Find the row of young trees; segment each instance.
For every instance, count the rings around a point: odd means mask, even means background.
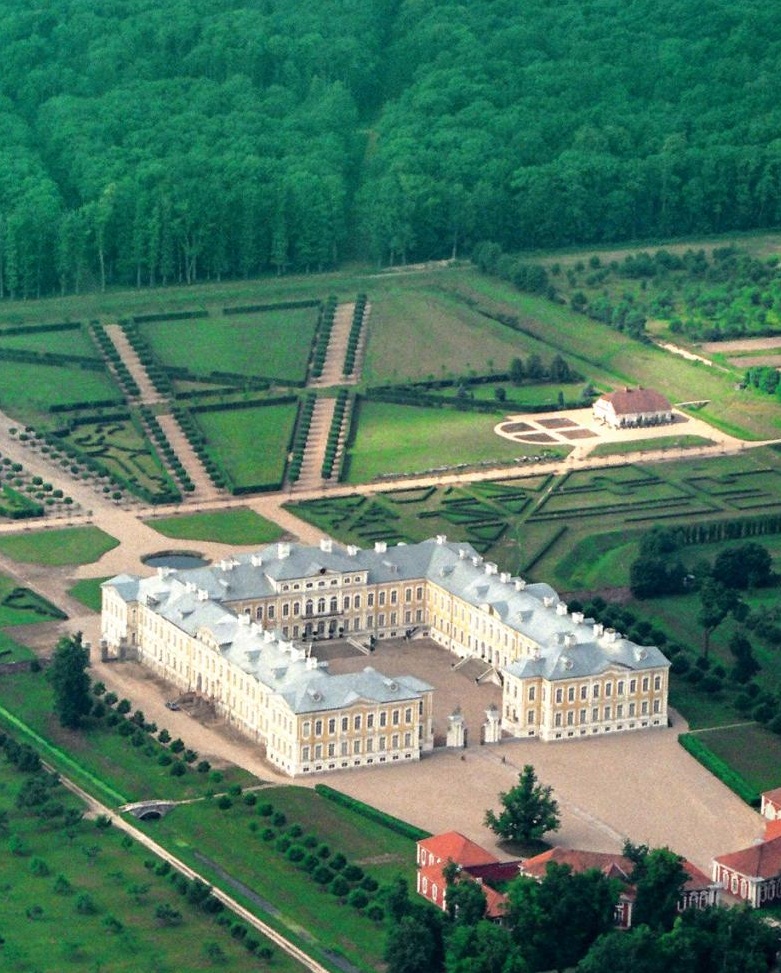
[[[347,255],[370,253],[383,262],[459,255],[481,240],[496,240],[505,250],[778,225],[781,220],[781,116],[775,96],[779,86],[779,10],[755,0],[729,6],[718,0],[641,0],[629,6],[617,0],[526,2],[521,12],[512,0],[424,3],[411,0],[232,1],[216,6],[203,0],[172,0],[163,6],[139,0],[95,8],[76,0],[58,0],[30,9],[0,0],[0,132],[0,297],[71,291],[114,283],[146,285],[329,267]]]

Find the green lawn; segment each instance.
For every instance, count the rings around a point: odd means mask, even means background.
[[[45,425],[52,425],[48,410],[53,405],[63,405],[86,401],[95,401],[116,398],[119,393],[107,372],[67,367],[0,360],[0,408],[23,421],[40,422]]]
[[[361,970],[373,971],[381,967],[384,938],[383,928],[342,903],[329,891],[319,886],[275,848],[275,842],[291,824],[300,824],[305,835],[313,835],[327,844],[331,854],[339,852],[380,882],[402,872],[414,888],[415,843],[346,810],[340,810],[308,788],[274,788],[258,792],[258,806],[249,808],[241,799],[225,811],[215,804],[180,806],[162,820],[142,827],[196,868],[209,870],[203,858],[218,862],[222,868],[262,898],[271,902],[279,913],[270,917],[275,927],[300,935],[304,929],[312,936],[316,954],[326,948],[344,956]],[[273,827],[269,818],[258,815],[257,808],[267,801],[287,816],[284,826]],[[275,840],[263,841],[262,830],[272,826]]]
[[[81,579],[68,590],[68,594],[91,610],[97,612],[101,610],[102,599],[101,584],[109,578],[107,577]]]
[[[205,411],[196,414],[195,418],[207,441],[209,450],[237,487],[264,489],[277,488],[283,479],[288,449],[297,412],[296,402],[263,406],[255,406],[233,410]]]
[[[100,359],[97,349],[82,327],[57,331],[43,330],[29,331],[25,333],[7,335],[0,329],[0,349],[5,348],[27,350],[37,353],[50,353],[80,356],[90,358]]]
[[[600,443],[590,451],[589,456],[603,456],[623,454],[646,450],[679,449],[713,445],[714,441],[705,437],[694,435],[681,435],[677,436],[665,436],[632,441]]]
[[[750,724],[704,732],[698,735],[699,739],[711,750],[737,771],[759,792],[772,789],[781,786],[781,738],[758,724]]]
[[[407,474],[463,465],[511,462],[517,457],[542,454],[543,447],[513,443],[495,434],[493,429],[497,422],[497,416],[447,409],[435,409],[368,401],[359,404],[358,431],[349,453],[348,481],[352,483],[367,482],[383,474]],[[565,448],[554,447],[545,450],[547,455],[560,456],[569,451]]]
[[[21,971],[103,970],[118,973],[201,971],[214,970],[217,956],[219,969],[244,973],[260,969],[261,961],[231,937],[229,928],[188,903],[170,883],[170,876],[150,852],[115,828],[98,829],[90,819],[66,825],[62,816],[47,820],[16,808],[15,797],[27,775],[19,773],[3,760],[0,764],[0,788],[11,837],[0,844],[0,871],[4,876],[4,893],[0,898],[3,969]],[[61,786],[55,788],[52,797],[66,809],[84,810],[78,800]],[[272,969],[290,973],[302,968],[275,948]],[[163,925],[156,917],[156,909],[167,904],[181,915],[177,925]],[[209,943],[218,945],[220,951],[204,948]]]
[[[215,371],[273,378],[288,382],[303,381],[318,314],[316,306],[251,314],[223,316],[200,319],[142,324],[141,329],[159,360],[165,365],[187,367],[192,373],[205,376]]]
[[[118,540],[94,526],[85,526],[0,536],[0,551],[15,561],[55,566],[84,564],[96,561],[104,554],[118,545]]]
[[[89,790],[95,792],[94,779],[107,785],[122,801],[115,799],[114,804],[157,798],[175,800],[182,800],[203,795],[217,786],[210,777],[191,768],[181,777],[171,776],[170,766],[158,763],[160,754],[168,750],[155,741],[154,735],[143,733],[143,744],[138,746],[103,721],[94,721],[81,730],[73,731],[61,727],[53,709],[53,693],[43,671],[6,675],[0,682],[0,706],[22,722],[54,749],[45,753],[45,758]],[[247,786],[258,781],[248,773],[230,765],[224,771],[220,788],[237,783]],[[143,706],[143,700],[131,700],[131,713]],[[107,799],[99,789],[96,796]]]
[[[282,536],[283,532],[279,527],[248,508],[242,507],[149,520],[147,524],[166,537],[185,540],[200,540],[239,545],[271,543]]]

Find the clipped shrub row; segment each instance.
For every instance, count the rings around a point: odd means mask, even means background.
[[[223,307],[223,315],[228,315],[249,314],[281,310],[290,310],[322,306],[322,302],[315,299],[304,300],[255,305],[251,305],[232,307]]]
[[[65,322],[45,324],[25,325],[19,325],[2,328],[0,331],[0,338],[16,335],[29,334],[36,334],[54,332],[78,330],[81,328],[81,322],[76,321],[74,322]]]
[[[190,410],[178,407],[173,410],[173,414],[195,453],[199,459],[214,486],[220,489],[227,489],[232,492],[235,486],[232,480],[217,462],[213,458],[208,450],[205,436],[192,414],[197,407]]]
[[[139,411],[150,436],[158,448],[166,463],[178,481],[182,489],[186,492],[193,492],[195,487],[186,469],[177,455],[151,408],[142,405]]]
[[[104,328],[99,322],[91,322],[90,333],[104,357],[110,364],[120,386],[127,396],[134,398],[140,396],[140,390],[136,382]]]
[[[363,326],[367,298],[365,294],[360,293],[355,302],[351,327],[349,334],[343,369],[343,375],[346,377],[352,375],[355,367],[355,360]]]
[[[204,309],[193,311],[187,311],[164,313],[156,313],[141,315],[137,315],[132,318],[133,324],[167,322],[204,318],[209,316],[208,311]]]
[[[263,802],[257,806],[257,814],[269,820],[271,826],[260,828],[254,820],[250,824],[250,831],[299,870],[308,875],[313,882],[348,905],[362,912],[374,922],[380,922],[384,917],[384,911],[375,898],[380,884],[359,866],[348,862],[347,858],[339,852],[333,854],[328,844],[320,841],[315,833],[305,834],[301,825],[295,823],[285,827],[287,823],[285,814],[275,810],[270,802]],[[219,808],[226,811],[233,807],[233,801],[225,794],[217,803]],[[245,794],[244,804],[255,804],[255,794]]]
[[[369,820],[382,826],[393,832],[415,841],[422,840],[431,837],[431,833],[415,827],[407,822],[379,810],[325,784],[317,783],[314,789],[321,796],[340,806],[347,808]]]
[[[55,404],[50,405],[48,409],[49,413],[58,414],[82,411],[86,409],[94,410],[101,409],[121,408],[127,404],[124,398],[113,398],[111,399],[71,402],[67,403]]]
[[[338,394],[330,428],[321,473],[323,479],[329,479],[333,475],[334,467],[339,448],[342,430],[348,399],[348,391],[341,388]]]
[[[759,794],[741,775],[727,764],[704,744],[699,737],[687,733],[678,735],[678,740],[684,749],[743,800],[751,806],[758,806],[760,802]]]
[[[292,447],[292,458],[288,470],[288,480],[294,484],[299,479],[310,428],[316,402],[316,396],[311,392],[302,401],[295,429]]]
[[[154,355],[151,347],[139,328],[135,319],[131,320],[120,322],[124,332],[131,346],[136,353],[150,380],[158,392],[162,395],[168,397],[173,396],[173,389],[167,370],[161,366]]]
[[[312,377],[316,378],[322,375],[334,322],[337,300],[335,296],[329,296],[321,307],[313,345],[312,359],[310,365]]]
[[[100,359],[83,356],[49,352],[38,352],[22,349],[0,348],[0,360],[11,361],[41,365],[75,366],[85,370],[102,371],[105,367]]]

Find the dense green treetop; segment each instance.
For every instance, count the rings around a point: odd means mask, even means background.
[[[122,3],[57,0],[31,8],[0,0],[0,295],[29,295],[117,283],[152,284],[331,266],[349,254],[372,252],[381,262],[461,253],[482,239],[494,239],[506,249],[774,226],[781,222],[781,106],[781,7],[753,0],[736,4],[721,0],[562,0],[554,5],[540,0],[321,0],[229,0],[217,6],[204,0],[126,0]]]

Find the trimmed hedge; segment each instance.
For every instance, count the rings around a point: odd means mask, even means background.
[[[171,321],[177,321],[204,318],[209,316],[208,311],[202,309],[197,311],[187,311],[164,313],[157,313],[141,315],[137,315],[132,318],[133,324],[148,323],[153,323]]]
[[[699,737],[689,733],[678,735],[678,740],[687,752],[750,806],[755,807],[760,805],[760,795],[742,776],[706,746]]]
[[[396,833],[415,841],[431,837],[431,833],[418,828],[391,815],[387,814],[372,806],[364,803],[325,784],[317,783],[314,789],[321,796],[366,818]]]
[[[300,309],[304,308],[321,306],[322,302],[315,299],[304,300],[267,304],[230,307],[223,307],[223,315],[251,314],[271,311]]]
[[[22,325],[13,326],[0,330],[0,339],[7,336],[76,330],[81,329],[81,322],[65,322],[48,324]]]

